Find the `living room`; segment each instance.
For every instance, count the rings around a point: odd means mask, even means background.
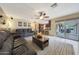
[[[79,7],[78,9],[79,4],[77,3],[0,3],[0,55],[78,55],[79,53],[78,45],[79,43]],[[74,7],[71,7],[72,6]]]

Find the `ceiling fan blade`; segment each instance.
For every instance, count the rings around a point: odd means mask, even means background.
[[[44,16],[44,18],[49,18],[49,16]]]

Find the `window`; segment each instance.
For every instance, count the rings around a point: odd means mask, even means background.
[[[28,23],[28,27],[31,27],[31,23]]]
[[[27,26],[27,22],[24,22],[24,26]]]
[[[18,22],[18,26],[22,26],[22,22]]]

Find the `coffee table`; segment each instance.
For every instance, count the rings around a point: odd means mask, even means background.
[[[39,38],[33,36],[32,39],[32,40],[35,44],[41,48],[41,50],[42,50],[49,45],[49,39],[44,37],[44,38],[39,39]]]

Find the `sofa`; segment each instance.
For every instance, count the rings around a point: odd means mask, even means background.
[[[0,55],[36,55],[37,53],[30,47],[29,46],[26,40],[22,37],[18,35],[12,35],[10,32],[6,31],[0,31]]]
[[[26,37],[34,35],[33,34],[33,33],[32,29],[28,28],[29,29],[16,29],[16,33],[22,36],[22,37]]]
[[[5,31],[0,31],[0,55],[7,55],[11,54],[11,51],[13,39],[9,32]]]

